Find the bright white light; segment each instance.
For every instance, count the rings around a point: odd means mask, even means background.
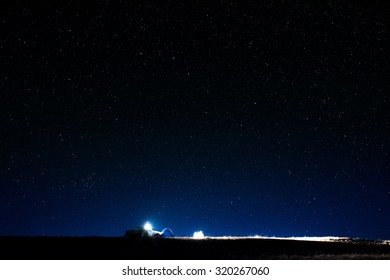
[[[148,231],[152,230],[152,225],[148,222],[146,222],[144,226],[144,229]]]
[[[196,231],[195,233],[194,231],[193,238],[197,239],[201,239],[204,238],[204,235],[202,231]]]

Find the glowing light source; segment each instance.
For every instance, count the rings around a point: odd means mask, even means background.
[[[148,222],[146,222],[144,226],[144,229],[148,231],[152,230],[152,225]]]
[[[202,231],[196,231],[195,233],[194,231],[193,238],[197,239],[201,239],[204,238],[204,235]]]

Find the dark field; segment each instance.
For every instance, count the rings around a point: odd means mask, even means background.
[[[327,242],[268,239],[264,238],[256,239],[239,238],[235,239],[206,239],[198,240],[179,238],[166,239],[158,238],[99,237],[0,237],[0,259],[18,260],[22,259],[41,260],[51,259],[62,260],[82,260],[86,259],[97,260],[154,259],[278,259],[390,259],[390,244],[382,244],[378,241],[356,240],[347,240]]]

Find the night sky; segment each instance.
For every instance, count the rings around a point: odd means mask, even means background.
[[[310,1],[123,1],[69,1],[59,4],[55,1],[15,1],[14,6],[1,7],[0,16],[0,235],[122,236],[125,230],[135,228],[149,220],[158,230],[169,226],[177,235],[187,236],[200,229],[207,235],[319,236],[331,235],[390,240],[390,122],[389,111],[390,95],[389,4],[360,4],[335,1],[314,4]]]

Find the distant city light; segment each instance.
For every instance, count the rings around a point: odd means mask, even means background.
[[[195,233],[194,231],[193,238],[197,239],[201,239],[204,238],[204,235],[202,231],[196,231]]]
[[[148,222],[146,222],[144,226],[144,229],[148,231],[152,230],[152,225]]]

